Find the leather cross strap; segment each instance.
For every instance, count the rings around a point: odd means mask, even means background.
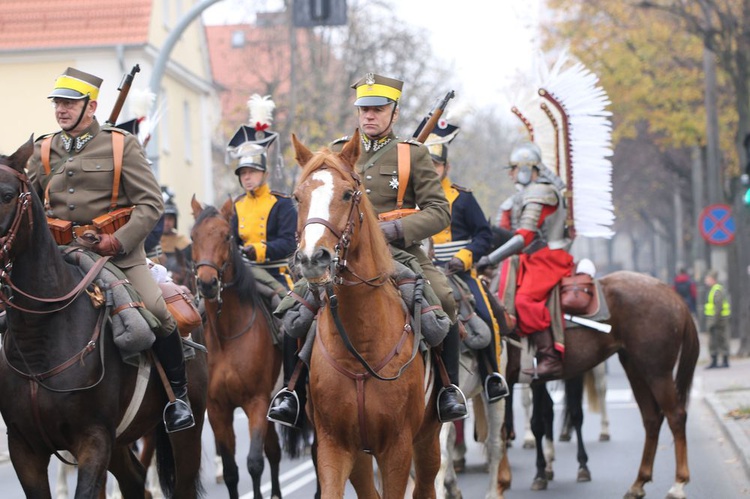
[[[116,209],[124,154],[124,135],[114,130],[111,134],[114,166],[114,174],[111,201],[110,202],[110,211]],[[47,176],[52,172],[50,160],[53,134],[44,138],[41,144],[41,161]],[[49,186],[52,179],[47,179],[44,191],[44,203],[45,209],[49,209]]]
[[[398,161],[398,188],[396,209],[401,209],[403,205],[404,197],[410,174],[410,147],[408,143],[398,143],[397,147]]]

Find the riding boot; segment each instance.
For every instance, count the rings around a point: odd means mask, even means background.
[[[285,334],[283,342],[283,360],[284,382],[285,387],[276,394],[272,400],[267,415],[269,421],[276,422],[289,427],[298,428],[300,409],[304,405],[300,403],[301,394],[304,392],[305,381],[307,372],[307,367],[302,367],[303,372],[301,372],[295,385],[295,390],[289,390],[288,387],[292,374],[298,362],[297,351],[297,340]],[[303,390],[297,390],[296,386],[301,386]]]
[[[477,351],[478,368],[483,384],[487,398],[488,403],[494,403],[508,396],[510,392],[507,383],[504,378],[499,372],[496,357],[494,345],[494,337],[488,346]]]
[[[442,344],[441,357],[451,383],[450,385],[443,387],[438,396],[438,414],[441,422],[450,422],[466,418],[468,415],[465,397],[458,386],[459,380],[459,330],[458,323],[453,323],[450,328],[449,331]]]
[[[167,433],[179,431],[193,427],[195,423],[188,397],[187,378],[182,343],[178,330],[176,328],[165,337],[157,337],[152,348],[163,368],[168,379],[176,400],[167,404],[164,410],[163,417]]]
[[[523,369],[523,373],[531,376],[535,379],[549,380],[550,379],[557,379],[561,377],[563,373],[563,365],[559,354],[554,347],[554,341],[551,329],[547,329],[533,333],[530,336],[536,346],[536,350],[537,364],[536,369]]]
[[[711,357],[711,362],[707,367],[706,365],[706,369],[713,369],[719,367],[717,361],[717,356],[716,354],[712,354]]]
[[[728,357],[727,355],[723,355],[723,361],[721,365],[722,368],[729,368]]]

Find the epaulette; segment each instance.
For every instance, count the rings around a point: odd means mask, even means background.
[[[41,135],[34,140],[35,143],[40,141],[48,137],[53,136],[58,133],[61,133],[59,132],[52,132],[50,133],[49,133]]]
[[[472,192],[472,190],[470,188],[464,187],[454,183],[453,184],[452,182],[451,187],[463,192]]]
[[[330,145],[333,145],[345,142],[348,142],[351,138],[352,137],[347,135],[334,140],[335,141],[332,141]]]
[[[289,194],[273,190],[269,191],[274,195],[278,197],[285,198],[290,198],[291,196]]]
[[[407,139],[405,139],[400,142],[406,143],[417,146],[422,145],[424,145],[423,144],[415,139],[411,138]]]

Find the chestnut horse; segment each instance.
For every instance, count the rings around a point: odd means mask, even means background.
[[[625,495],[625,499],[637,499],[645,496],[644,485],[652,479],[654,461],[661,426],[665,418],[673,435],[676,466],[675,482],[666,496],[671,499],[685,498],[684,488],[689,479],[686,432],[687,406],[699,349],[698,332],[689,310],[682,299],[667,284],[647,275],[629,271],[618,271],[599,279],[611,316],[605,322],[613,327],[611,333],[604,333],[585,327],[567,328],[565,332],[564,379],[573,378],[582,374],[616,353],[626,373],[641,414],[646,434],[641,463],[635,480]],[[508,381],[512,383],[520,368],[520,355],[513,355],[509,349]],[[537,478],[544,478],[545,458],[537,453]],[[543,437],[543,427],[533,431],[539,440]]]
[[[197,351],[196,358],[188,363],[189,393],[196,424],[193,428],[166,435],[163,429],[162,411],[167,401],[167,395],[157,372],[147,361],[137,367],[124,363],[115,345],[107,317],[109,306],[92,307],[93,273],[82,278],[81,269],[65,261],[48,228],[43,205],[24,174],[24,165],[34,149],[31,140],[11,156],[0,156],[0,259],[3,269],[1,298],[7,309],[8,329],[4,335],[0,363],[0,409],[7,428],[10,457],[25,495],[30,498],[50,498],[48,467],[51,455],[67,449],[79,464],[75,498],[94,497],[103,489],[108,469],[115,475],[126,498],[143,498],[146,471],[130,449],[130,444],[156,428],[159,435],[158,454],[161,463],[160,476],[165,492],[176,497],[195,498],[202,494],[200,479],[201,441],[207,374],[205,355]],[[140,406],[130,407],[139,379],[147,376],[148,381]]]
[[[374,486],[372,457],[376,460],[382,479],[382,498],[403,499],[413,459],[415,474],[414,497],[428,499],[436,497],[434,481],[440,464],[439,429],[436,407],[436,392],[429,362],[417,353],[418,344],[410,324],[410,317],[390,276],[393,266],[390,252],[354,167],[360,153],[360,134],[356,132],[339,154],[326,149],[314,154],[293,135],[292,139],[298,164],[304,167],[293,195],[299,208],[298,229],[299,244],[294,261],[310,285],[320,296],[321,306],[310,364],[309,384],[311,412],[317,443],[317,468],[322,498],[343,498],[347,477],[352,483],[360,499],[380,497]]]
[[[222,457],[223,477],[231,499],[238,499],[239,472],[235,459],[236,444],[233,423],[234,408],[241,407],[248,418],[250,445],[246,466],[252,478],[255,499],[262,499],[261,480],[264,464],[264,450],[271,466],[272,498],[281,498],[279,471],[281,451],[275,427],[267,422],[266,416],[275,384],[281,369],[281,350],[274,345],[269,324],[262,309],[263,305],[250,268],[244,263],[230,223],[234,212],[232,199],[228,199],[219,212],[213,205],[204,207],[193,197],[191,204],[195,223],[191,231],[192,245],[192,257],[198,292],[203,296],[206,316],[205,333],[209,356],[208,417],[215,436],[217,454]]]

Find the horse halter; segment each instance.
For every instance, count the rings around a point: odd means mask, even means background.
[[[12,262],[9,254],[15,241],[24,214],[28,214],[28,222],[30,227],[33,227],[33,215],[30,209],[31,205],[31,200],[30,183],[28,177],[23,173],[16,170],[8,165],[0,164],[0,170],[13,174],[21,182],[14,218],[9,229],[0,239],[0,262],[3,268],[0,272],[0,278],[4,279],[8,276],[12,266]]]
[[[352,236],[356,225],[355,220],[359,217],[359,223],[363,223],[364,214],[359,208],[362,196],[361,181],[358,175],[353,171],[350,174],[355,183],[356,190],[353,193],[350,202],[350,210],[343,230],[340,230],[336,227],[328,220],[321,218],[315,217],[307,219],[302,230],[309,225],[318,224],[325,226],[332,234],[338,238],[338,242],[334,247],[334,257],[332,258],[330,271],[333,281],[337,284],[344,284],[344,280],[340,275],[342,271],[347,270],[361,281],[366,283],[374,279],[364,279],[358,276],[352,269],[348,268],[346,255],[352,240]],[[297,233],[297,239],[300,239],[300,233]]]

